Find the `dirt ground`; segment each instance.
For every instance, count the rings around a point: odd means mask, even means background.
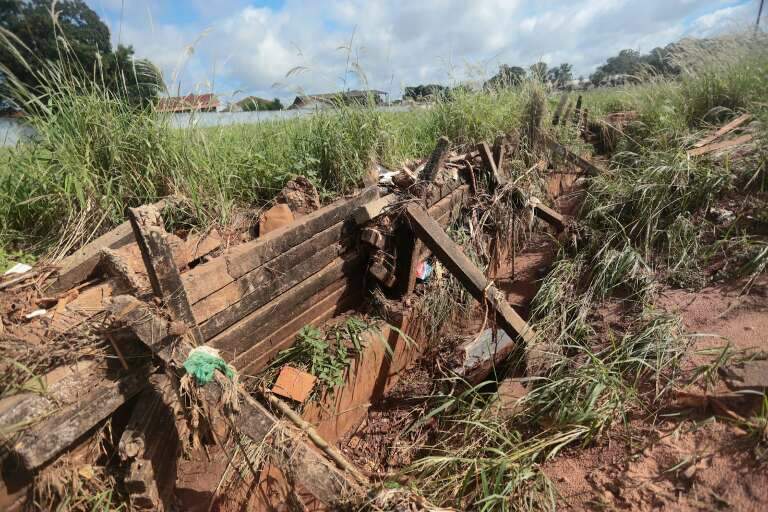
[[[768,473],[758,460],[756,444],[738,420],[714,413],[703,400],[700,407],[671,409],[657,418],[635,419],[628,425],[615,428],[600,445],[584,449],[573,449],[542,467],[561,495],[560,503],[574,510],[728,510],[751,511],[765,510],[768,499]],[[740,295],[741,285],[718,285],[696,292],[668,290],[661,293],[657,305],[668,311],[679,314],[687,333],[692,335],[684,366],[689,371],[712,359],[701,352],[730,343],[737,350],[768,350],[768,278],[753,285],[750,295]],[[745,398],[719,401],[736,414],[754,414],[760,400]],[[721,381],[709,390],[710,395],[729,392]],[[687,391],[703,394],[704,390],[698,386]]]

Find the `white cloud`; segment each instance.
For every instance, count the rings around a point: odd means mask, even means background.
[[[468,79],[478,67],[493,75],[499,63],[527,66],[543,57],[548,63],[572,62],[576,74],[587,75],[604,60],[625,47],[645,51],[688,35],[711,35],[734,19],[745,19],[756,7],[754,1],[737,5],[731,0],[553,0],[533,2],[494,0],[468,2],[461,0],[423,0],[419,2],[372,2],[365,0],[334,0],[322,3],[288,0],[281,9],[237,7],[237,0],[202,1],[194,0],[203,23],[171,24],[170,6],[145,0],[135,0],[123,20],[122,40],[133,44],[139,57],[147,57],[159,64],[168,78],[183,63],[179,77],[184,91],[204,88],[214,80],[220,93],[222,88],[239,89],[248,94],[289,96],[289,91],[275,91],[271,86],[278,81],[311,92],[324,92],[342,87],[349,52],[337,49],[354,37],[351,61],[361,66],[370,86],[398,94],[401,85]],[[98,0],[114,21],[114,0]],[[286,78],[287,71],[302,65],[306,71]],[[149,22],[149,14],[162,17],[165,23]],[[359,85],[348,77],[347,86]],[[197,40],[207,27],[207,36]],[[187,52],[193,42],[194,53]]]

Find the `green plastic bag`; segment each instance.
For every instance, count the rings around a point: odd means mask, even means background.
[[[225,374],[230,380],[234,378],[235,372],[219,355],[217,350],[206,346],[201,346],[193,349],[183,364],[185,371],[193,377],[198,385],[202,386],[207,384],[213,379],[215,370],[218,370]]]

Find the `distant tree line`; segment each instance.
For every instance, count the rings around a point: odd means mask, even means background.
[[[590,76],[590,81],[595,85],[603,84],[617,76],[636,77],[645,71],[651,72],[659,75],[670,76],[679,74],[680,69],[672,63],[670,57],[678,43],[673,43],[664,47],[658,47],[643,55],[638,50],[626,49],[622,50],[615,56],[608,58],[605,64],[601,65]]]
[[[83,78],[95,78],[103,82],[104,86],[136,105],[146,105],[156,100],[159,91],[165,88],[159,69],[148,60],[135,60],[132,46],[118,45],[115,50],[111,46],[109,28],[83,0],[60,0],[54,4],[56,23],[55,27],[51,0],[0,0],[0,27],[13,34],[17,39],[0,37],[0,100],[7,108],[12,95],[8,78],[8,72],[32,90],[41,90],[40,72],[49,62],[66,64],[67,71]],[[13,51],[18,51],[22,60]]]
[[[242,110],[247,112],[258,111],[267,111],[282,110],[284,107],[279,98],[275,98],[271,101],[253,96],[245,98],[237,103]]]
[[[527,71],[523,68],[519,66],[510,66],[503,63],[499,68],[499,72],[484,83],[484,88],[488,90],[518,85],[528,78],[550,83],[554,86],[560,88],[567,86],[573,79],[572,65],[568,63],[562,63],[559,65],[551,68],[544,62],[537,62],[530,66]]]

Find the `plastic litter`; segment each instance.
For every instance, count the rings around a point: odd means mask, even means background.
[[[32,269],[32,266],[22,263],[17,263],[13,266],[5,271],[3,275],[22,274],[27,272]]]
[[[218,370],[225,374],[230,380],[234,378],[235,374],[234,370],[220,357],[218,351],[212,347],[204,346],[199,346],[192,350],[183,365],[185,371],[193,377],[198,385],[202,386],[207,384],[213,379],[215,370]]]
[[[426,282],[430,277],[433,271],[433,267],[430,263],[425,260],[420,263],[418,268],[416,274],[417,279],[422,280],[420,281]]]

